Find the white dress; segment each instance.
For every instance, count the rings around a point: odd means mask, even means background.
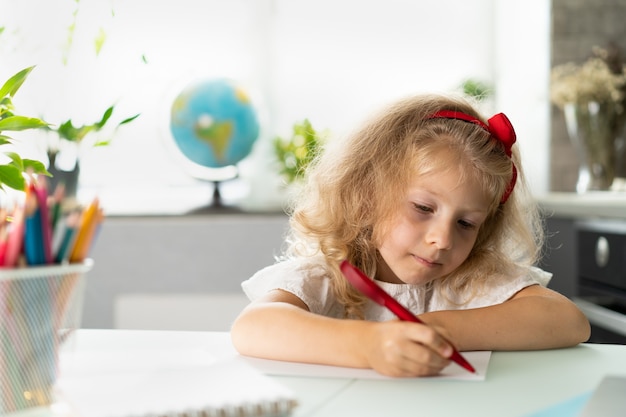
[[[275,289],[280,289],[294,294],[306,304],[311,312],[329,317],[344,318],[344,308],[333,296],[329,279],[323,261],[308,259],[293,259],[276,263],[261,270],[242,283],[242,288],[250,300],[254,300]],[[547,286],[552,274],[535,267],[531,267],[516,277],[498,281],[467,302],[461,303],[467,299],[467,294],[462,294],[455,300],[443,297],[437,289],[437,281],[432,285],[393,284],[376,280],[377,284],[416,315],[431,311],[465,309],[483,307],[503,303],[523,288],[536,284]],[[396,318],[395,315],[382,306],[368,300],[364,310],[365,319],[375,321],[384,321]]]

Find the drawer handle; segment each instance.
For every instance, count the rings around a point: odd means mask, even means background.
[[[573,300],[592,324],[626,337],[626,315],[616,312],[578,297],[574,297]]]
[[[608,240],[604,236],[600,236],[597,240],[596,245],[595,255],[596,263],[599,267],[604,267],[608,264],[610,251],[609,244]]]

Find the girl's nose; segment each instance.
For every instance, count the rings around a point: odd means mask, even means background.
[[[433,222],[430,227],[427,234],[427,243],[434,245],[440,250],[449,250],[452,246],[452,240],[453,226],[451,226],[449,222],[445,221],[441,221],[437,222]]]

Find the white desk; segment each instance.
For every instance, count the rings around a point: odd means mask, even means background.
[[[294,392],[300,404],[293,416],[382,416],[386,415],[403,416],[415,415],[426,416],[505,416],[509,417],[526,415],[593,390],[605,375],[626,375],[626,346],[584,344],[574,348],[531,352],[493,352],[485,381],[460,381],[424,378],[379,380],[274,376],[274,378]],[[177,350],[183,355],[187,349],[209,348],[213,352],[234,352],[228,333],[124,330],[102,330],[80,329],[75,335],[68,348],[75,352],[128,352],[132,350]]]

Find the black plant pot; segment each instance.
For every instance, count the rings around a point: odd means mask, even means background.
[[[78,183],[80,171],[79,161],[76,161],[76,164],[73,170],[69,171],[61,170],[56,167],[56,161],[57,153],[48,153],[49,163],[48,171],[54,176],[48,179],[48,189],[50,194],[52,194],[59,184],[64,184],[65,189],[64,196],[72,198],[76,197],[78,187]]]

